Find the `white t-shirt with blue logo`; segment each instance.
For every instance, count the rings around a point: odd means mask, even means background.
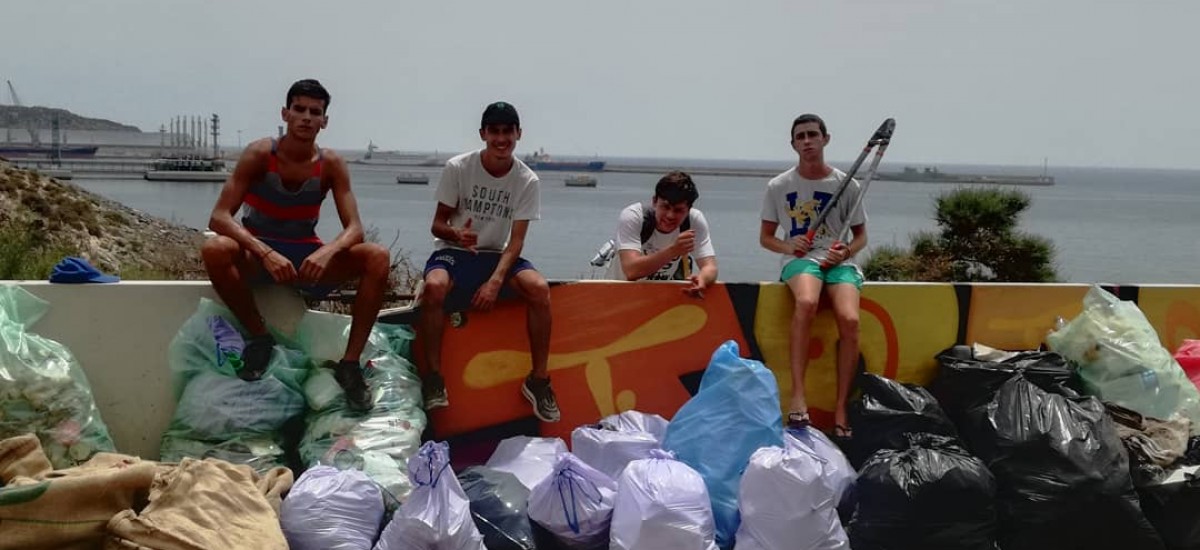
[[[824,179],[812,180],[801,177],[795,166],[772,179],[767,184],[761,215],[761,220],[779,223],[782,234],[777,229],[776,236],[786,241],[806,233],[821,211],[828,207],[842,180],[846,177],[845,173],[835,168]],[[853,180],[814,237],[814,246],[803,258],[819,262],[823,261],[837,236],[848,222],[851,227],[867,223],[864,204],[860,203],[854,212],[849,212],[861,192],[861,185],[857,180]],[[781,267],[796,257],[783,253],[781,260]],[[852,233],[847,232],[846,241],[852,240]],[[842,265],[855,265],[849,259]]]

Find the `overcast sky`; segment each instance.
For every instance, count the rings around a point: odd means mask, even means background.
[[[1037,165],[1047,156],[1051,165],[1199,168],[1197,100],[1200,84],[1194,26],[1200,19],[1200,2],[1192,0],[1146,2],[1099,0],[592,0],[444,1],[74,0],[3,0],[0,40],[0,80],[11,79],[24,103],[63,107],[84,115],[113,119],[153,131],[175,114],[221,114],[226,144],[274,133],[287,86],[298,78],[317,77],[332,91],[331,121],[321,140],[325,146],[362,149],[372,138],[381,148],[454,151],[478,146],[478,118],[485,103],[502,98],[515,104],[522,115],[525,151],[543,147],[551,154],[740,159],[793,159],[786,138],[790,119],[803,112],[818,112],[831,124],[831,160],[852,159],[881,120],[894,116],[899,126],[887,158],[892,161]]]

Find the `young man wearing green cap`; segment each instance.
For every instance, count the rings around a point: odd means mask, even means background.
[[[437,204],[431,229],[436,248],[425,265],[419,329],[425,352],[424,394],[427,409],[448,406],[448,398],[440,368],[440,354],[447,310],[462,310],[467,305],[483,311],[491,309],[498,297],[515,295],[527,303],[527,325],[533,370],[523,383],[520,391],[530,402],[537,417],[546,422],[558,422],[560,414],[547,370],[551,329],[550,297],[548,283],[521,254],[530,221],[541,218],[538,176],[513,153],[521,134],[518,112],[510,103],[496,102],[486,107],[482,116],[479,134],[485,148],[458,155],[447,162],[436,190]]]

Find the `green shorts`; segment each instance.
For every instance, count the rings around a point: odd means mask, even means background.
[[[843,284],[852,284],[861,291],[863,280],[862,273],[856,265],[846,264],[840,264],[823,271],[817,262],[811,260],[798,258],[790,261],[783,268],[779,279],[784,282],[797,275],[807,274],[823,281],[826,285]]]

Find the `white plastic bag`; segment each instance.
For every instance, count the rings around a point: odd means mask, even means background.
[[[296,482],[281,505],[280,522],[291,550],[371,550],[379,531],[384,514],[384,504],[380,488],[365,474],[356,470],[340,471],[330,466],[315,466],[307,470]]]
[[[607,548],[609,539],[609,531],[617,488],[616,481],[602,472],[590,466],[571,453],[561,453],[552,474],[535,487],[530,496],[528,508],[528,517],[539,524],[569,547],[575,549]]]
[[[559,454],[568,452],[566,444],[559,438],[542,438],[523,436],[516,436],[501,441],[487,462],[486,466],[515,475],[525,487],[531,490],[552,473],[557,462]]]
[[[629,462],[648,457],[651,450],[661,448],[658,440],[648,432],[634,431],[615,431],[585,427],[576,428],[572,433],[572,452],[584,462],[614,479],[619,477]]]
[[[857,473],[839,447],[835,444],[822,432],[811,426],[798,429],[789,429],[784,432],[785,446],[790,449],[794,447],[809,451],[825,461],[825,474],[831,482],[836,490],[835,503],[841,503],[851,489],[857,477]]]
[[[398,509],[380,537],[374,550],[486,550],[481,536],[471,516],[469,501],[449,464],[449,451],[447,443],[429,441],[422,445],[417,455],[409,459],[408,468],[410,479],[415,487],[403,505]]]
[[[762,447],[753,454],[741,480],[739,494],[739,506],[741,521],[735,537],[737,550],[849,550],[848,538],[840,522],[837,510],[838,492],[831,474],[832,467],[820,456],[797,443],[785,447]]]
[[[659,550],[663,549],[716,550],[715,528],[710,499],[704,480],[694,469],[675,459],[669,451],[657,450],[651,452],[651,458],[632,461],[619,479],[611,529],[610,550]]]
[[[650,434],[660,443],[665,435],[669,421],[659,415],[646,413],[634,410],[630,410],[615,415],[611,415],[601,420],[599,424],[606,429],[624,432],[645,432]]]

